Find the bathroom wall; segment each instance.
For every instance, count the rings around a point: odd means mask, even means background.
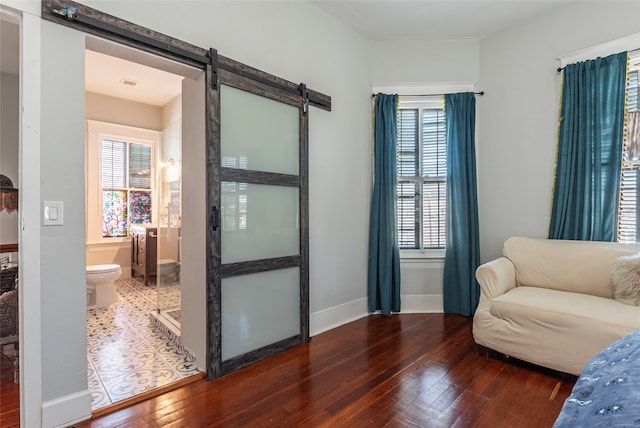
[[[86,119],[90,119],[148,129],[159,130],[163,129],[162,113],[162,109],[156,106],[125,100],[98,93],[86,92]]]
[[[205,81],[203,73],[198,80],[182,79],[182,111],[183,115],[182,144],[182,160],[190,167],[183,172],[182,182],[183,188],[190,190],[183,193],[181,202],[186,209],[182,213],[181,233],[183,238],[181,269],[181,306],[188,309],[181,313],[181,335],[184,346],[191,351],[196,358],[196,363],[201,370],[206,368],[207,348],[207,327],[203,320],[207,319],[206,305],[207,299],[206,287],[200,285],[206,284],[206,234],[202,232],[206,229],[206,154],[205,145],[201,143],[206,140],[205,123],[203,111],[205,103]]]
[[[159,158],[161,166],[158,174],[161,178],[160,189],[160,200],[158,226],[159,224],[159,259],[167,259],[178,260],[178,240],[180,224],[180,218],[179,207],[170,210],[168,206],[172,199],[172,190],[169,183],[179,180],[181,176],[182,154],[182,96],[178,95],[161,108],[162,130],[160,136],[160,149]]]

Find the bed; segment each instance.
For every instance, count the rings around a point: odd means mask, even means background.
[[[614,343],[598,354],[589,362],[575,384],[571,394],[565,402],[559,416],[553,426],[555,428],[578,427],[582,428],[591,427],[640,427],[640,329]]]

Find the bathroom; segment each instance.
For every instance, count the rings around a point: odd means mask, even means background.
[[[183,297],[182,289],[193,273],[184,274],[184,243],[195,243],[182,229],[184,202],[182,192],[183,86],[194,85],[191,79],[104,53],[104,46],[92,46],[89,39],[85,57],[85,110],[86,128],[85,167],[87,298],[88,376],[93,411],[105,408],[154,389],[164,388],[200,373],[195,355],[183,345],[181,328]]]

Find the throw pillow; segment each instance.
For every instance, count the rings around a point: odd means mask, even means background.
[[[615,301],[616,300],[626,304],[640,306],[640,253],[630,256],[626,256],[620,257],[613,263],[611,271],[611,279]]]

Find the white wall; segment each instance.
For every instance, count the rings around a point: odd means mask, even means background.
[[[178,94],[165,105],[161,107],[161,115],[162,129],[166,128],[182,118],[182,95]]]
[[[6,176],[12,180],[14,187],[19,187],[19,159],[18,155],[19,147],[19,76],[0,72],[0,173]],[[0,214],[0,244],[14,244],[18,242],[18,211],[8,212],[4,209]],[[3,49],[2,56],[6,55],[5,50],[17,54],[17,49]],[[8,48],[3,43],[3,48]]]
[[[432,83],[477,81],[479,77],[479,40],[442,40],[440,41],[377,42],[374,46],[372,65],[372,83]]]
[[[85,245],[85,216],[84,91],[84,34],[47,21],[42,21],[41,57],[42,71],[41,93],[40,194],[42,200],[64,202],[64,226],[42,226],[40,234],[41,252],[41,301],[42,391],[42,426],[59,426],[90,415],[91,396],[87,388]]]
[[[555,57],[640,31],[640,2],[574,2],[511,29],[483,39],[480,44],[480,86],[487,94],[477,100],[477,123],[479,135],[477,149],[481,251],[482,262],[501,256],[503,240],[512,235],[546,237],[548,232],[556,150],[560,84],[560,74],[556,72],[559,62]]]

